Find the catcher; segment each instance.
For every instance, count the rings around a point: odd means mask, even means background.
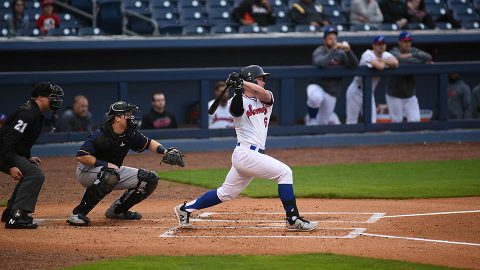
[[[67,223],[74,226],[88,226],[90,221],[87,215],[103,198],[113,190],[126,190],[124,194],[111,205],[104,214],[109,219],[138,220],[142,218],[140,213],[128,210],[133,206],[144,200],[153,193],[157,186],[159,178],[155,172],[123,166],[123,162],[130,149],[140,153],[146,149],[163,155],[161,163],[184,167],[183,154],[175,148],[166,148],[156,141],[147,137],[137,130],[137,124],[135,115],[138,111],[138,106],[122,101],[118,101],[111,105],[105,122],[94,132],[88,137],[78,151],[76,157],[79,164],[76,171],[76,177],[83,186],[87,188],[79,205],[74,208],[71,216],[67,219]]]

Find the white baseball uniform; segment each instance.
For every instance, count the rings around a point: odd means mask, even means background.
[[[346,124],[354,124],[358,123],[358,119],[359,115],[362,110],[363,100],[363,80],[361,76],[356,76],[352,81],[347,90],[346,99],[346,113],[347,117]],[[373,50],[367,49],[362,55],[360,61],[359,66],[366,66],[370,68],[373,68],[370,63],[378,59]],[[372,77],[372,105],[371,122],[376,124],[376,107],[374,93],[380,79],[380,77]],[[383,52],[381,59],[385,59],[394,58],[392,54],[388,52]]]
[[[224,106],[220,105],[219,105],[217,109],[213,115],[209,115],[208,118],[208,128],[211,129],[234,128],[233,118],[229,111],[229,109],[228,104]],[[212,100],[208,102],[208,108],[210,108],[214,101],[215,100]]]
[[[320,85],[316,84],[309,84],[307,87],[307,106],[314,108],[318,108],[317,114],[315,118],[310,118],[307,112],[306,124],[307,126],[320,125],[326,125],[330,123],[330,119],[334,111],[336,103],[337,98],[331,95],[324,90]]]
[[[232,166],[224,182],[221,187],[217,189],[217,196],[222,202],[234,199],[247,187],[254,177],[269,179],[276,179],[279,184],[293,184],[292,170],[285,164],[263,153],[264,152],[269,122],[273,107],[273,94],[269,92],[272,96],[272,104],[265,104],[256,98],[252,98],[245,95],[242,95],[244,112],[241,117],[234,117],[234,121],[237,137],[237,145],[232,154]],[[230,99],[228,105],[230,107],[232,99]]]

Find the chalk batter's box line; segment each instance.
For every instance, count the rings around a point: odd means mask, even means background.
[[[268,220],[259,221],[257,220],[231,220],[211,219],[207,219],[214,215],[237,215],[241,214],[262,215],[285,215],[285,213],[275,212],[205,212],[198,215],[198,218],[191,218],[192,221],[200,222],[204,221],[219,222],[244,222],[249,223],[274,222],[276,221]],[[362,221],[342,220],[321,220],[316,222],[327,223],[375,223],[379,220],[384,217],[386,213],[381,213],[373,212],[375,213],[355,212],[305,212],[301,215],[365,215],[369,216],[366,220]]]
[[[225,229],[237,229],[241,228],[256,229],[273,229],[284,228],[286,227],[273,226],[275,227],[269,226],[209,226],[197,227],[186,229],[175,226],[163,233],[158,236],[160,238],[292,238],[325,239],[351,239],[357,237],[367,230],[364,228],[318,228],[317,231],[320,230],[346,230],[351,232],[343,236],[329,236],[307,235],[214,235],[192,235],[184,236],[176,235],[178,232],[186,230],[190,231],[194,231],[196,229],[210,229],[214,228]],[[299,232],[302,233],[309,233],[307,232]]]

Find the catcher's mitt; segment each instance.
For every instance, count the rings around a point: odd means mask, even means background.
[[[167,149],[167,150],[164,154],[160,163],[161,164],[163,163],[173,165],[177,165],[181,167],[184,167],[185,165],[183,158],[184,156],[179,150],[174,147],[171,147]]]

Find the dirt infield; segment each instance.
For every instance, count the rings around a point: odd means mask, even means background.
[[[41,224],[40,229],[29,231],[11,231],[0,227],[0,262],[5,269],[48,269],[107,258],[134,255],[241,254],[284,254],[328,252],[378,258],[384,258],[457,267],[480,269],[480,197],[419,200],[360,200],[300,199],[298,203],[301,211],[310,219],[320,221],[320,229],[314,232],[304,233],[287,232],[283,228],[281,204],[278,199],[261,199],[239,198],[198,213],[193,222],[195,230],[178,230],[172,209],[176,204],[200,195],[205,189],[162,181],[150,198],[134,208],[145,216],[141,221],[109,221],[102,214],[109,205],[122,192],[114,191],[89,214],[94,225],[87,228],[78,228],[65,225],[65,219],[80,199],[84,190],[74,179],[75,160],[71,157],[59,158],[45,158],[42,165],[47,178],[39,198],[35,217]],[[290,165],[311,165],[370,162],[464,159],[480,158],[480,143],[446,144],[304,149],[283,151],[274,149],[268,153]],[[213,152],[209,153],[186,153],[187,169],[230,167],[230,152]],[[134,155],[128,157],[125,165],[163,170],[177,169],[158,165],[158,155]],[[3,173],[0,177],[0,199],[7,199],[16,183]]]

